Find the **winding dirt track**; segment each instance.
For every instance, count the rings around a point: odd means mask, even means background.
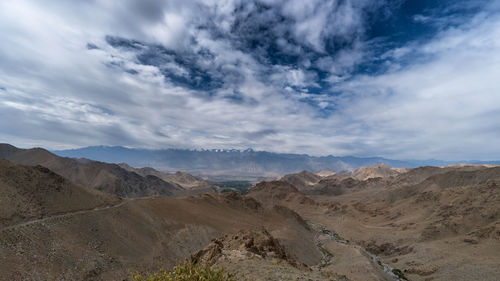
[[[98,207],[93,209],[81,210],[57,215],[49,216],[38,219],[28,221],[0,228],[0,232],[9,230],[30,225],[47,221],[53,219],[63,218],[72,216],[82,214],[101,211],[120,207],[132,201],[139,200],[148,200],[143,198],[126,198],[128,199],[123,199],[123,201],[115,205],[108,206],[104,207]]]
[[[403,281],[391,272],[392,268],[381,262],[379,257],[370,253],[363,248],[339,237],[336,233],[329,230],[323,225],[321,224],[308,221],[311,226],[318,229],[318,233],[315,238],[318,239],[321,234],[325,234],[329,236],[332,241],[342,244],[347,247],[351,247],[359,250],[361,254],[367,258],[375,271],[381,277],[386,280],[390,280]],[[84,214],[118,208],[132,201],[139,200],[151,200],[154,198],[128,198],[117,204],[103,207],[98,207],[93,209],[81,210],[57,215],[49,216],[16,224],[0,228],[0,232],[7,231],[18,228],[56,219],[69,217]],[[326,266],[331,262],[331,257],[324,257],[323,264],[318,265],[319,269]],[[323,248],[320,241],[317,239],[317,246]]]

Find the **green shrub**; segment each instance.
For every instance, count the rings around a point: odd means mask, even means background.
[[[134,275],[133,278],[134,281],[236,281],[233,275],[225,272],[224,269],[213,268],[207,265],[204,265],[188,261],[185,261],[180,264],[174,267],[170,272],[163,270],[163,269],[153,274],[149,274],[145,276],[138,274]]]
[[[392,272],[393,273],[398,277],[401,279],[406,280],[408,280],[404,274],[400,269],[393,269]]]

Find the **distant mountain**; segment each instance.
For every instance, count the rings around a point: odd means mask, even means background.
[[[150,167],[140,168],[134,168],[125,163],[117,164],[122,168],[132,172],[134,172],[144,177],[149,176],[155,176],[167,182],[174,183],[180,186],[186,190],[192,191],[189,193],[191,194],[209,192],[217,192],[217,188],[205,180],[192,176],[191,174],[179,171],[172,174],[164,173],[156,170]]]
[[[358,180],[366,180],[372,178],[385,178],[398,175],[406,172],[409,170],[406,168],[396,168],[390,167],[384,164],[379,164],[377,165],[360,167],[352,171],[352,177]]]
[[[308,189],[312,186],[318,183],[322,178],[322,177],[311,172],[307,171],[301,171],[303,172],[292,174],[288,174],[282,177],[281,178],[280,180],[288,183],[296,187],[299,191],[303,191]]]
[[[449,165],[449,162],[437,160],[403,160],[394,160],[378,157],[369,157],[365,158],[349,156],[339,157],[330,155],[317,157],[304,154],[286,154],[261,151],[255,151],[251,149],[243,150],[224,150],[220,149],[206,150],[166,149],[157,150],[128,148],[116,146],[95,146],[76,149],[52,151],[57,155],[67,157],[84,158],[113,163],[126,163],[134,167],[153,167],[164,172],[173,172],[181,170],[197,175],[230,175],[253,176],[280,176],[285,174],[294,173],[305,170],[311,171],[330,170],[336,171],[347,170],[353,170],[361,166],[369,166],[383,163],[392,167],[399,167],[410,168],[425,165]]]
[[[8,144],[0,144],[0,157],[18,164],[35,166],[38,165],[45,167],[66,178],[78,184],[122,197],[139,197],[157,194],[168,195],[178,195],[183,194],[184,189],[176,183],[171,182],[167,182],[154,175],[147,175],[143,176],[131,171],[126,170],[118,165],[84,159],[77,159],[62,157],[56,155],[42,148],[24,149],[20,149]]]

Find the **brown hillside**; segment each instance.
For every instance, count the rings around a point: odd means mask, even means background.
[[[206,248],[195,253],[193,257],[198,263],[207,264],[217,267],[222,267],[234,274],[237,280],[280,280],[341,280],[346,281],[350,279],[327,272],[310,271],[307,266],[299,263],[292,257],[288,254],[286,250],[276,238],[264,228],[258,229],[243,230],[232,234],[227,234],[219,238],[213,240]]]
[[[182,188],[178,185],[166,182],[155,176],[150,175],[142,176],[136,173],[128,171],[115,164],[106,163],[84,159],[77,159],[60,157],[40,148],[28,149],[19,149],[3,143],[0,147],[0,156],[15,163],[26,165],[40,165],[46,167],[60,175],[76,183],[122,197],[136,197],[147,196],[156,194],[171,195],[182,194]]]
[[[361,181],[348,193],[344,193],[334,196],[316,195],[312,197],[323,207],[315,209],[299,209],[300,215],[306,219],[323,223],[330,229],[334,229],[343,237],[378,255],[390,265],[403,271],[409,280],[498,280],[500,276],[500,239],[500,169],[496,167],[491,168],[479,166],[453,166],[449,167],[424,167],[413,169],[406,173],[386,179],[372,179]],[[337,267],[338,272],[345,272]]]
[[[393,168],[388,166],[384,164],[380,164],[376,165],[359,167],[352,172],[352,177],[358,180],[366,180],[372,178],[387,178],[399,175],[408,171],[410,169],[400,168]]]
[[[289,174],[282,177],[280,180],[283,181],[287,182],[291,184],[296,187],[299,191],[305,191],[309,190],[312,186],[320,181],[322,177],[313,173],[306,171],[301,171],[303,172],[293,174]]]
[[[113,196],[98,191],[75,184],[58,175],[46,168],[41,166],[24,166],[15,164],[6,160],[0,159],[0,227],[4,227],[35,219],[42,218],[53,215],[86,210],[118,204],[120,200]]]
[[[326,177],[335,175],[336,173],[335,171],[327,170],[322,170],[315,173],[315,174],[321,177]]]
[[[253,198],[265,206],[272,207],[275,205],[281,205],[292,208],[292,209],[298,205],[305,204],[315,204],[315,202],[298,191],[298,189],[292,185],[286,182],[280,181],[272,181],[268,182],[262,182],[249,189],[245,196]]]
[[[311,189],[307,194],[316,195],[340,195],[346,193],[354,192],[359,190],[365,188],[367,182],[360,181],[350,177],[342,177],[334,175],[334,176],[327,177],[322,179],[315,185]]]
[[[462,166],[463,165],[456,167],[452,166],[442,167],[436,167],[428,166],[420,167],[412,169],[405,173],[399,175],[389,181],[389,184],[393,186],[401,186],[414,185],[419,183],[434,175],[443,174],[447,172],[454,171],[476,171],[488,168],[485,166],[472,166],[474,165]]]
[[[196,251],[203,249],[213,238],[247,229],[266,228],[294,260],[310,265],[317,264],[321,258],[321,254],[314,244],[314,234],[293,216],[285,212],[262,208],[254,200],[234,194],[224,195],[207,194],[201,196],[182,198],[148,198],[126,201],[113,207],[48,218],[41,222],[35,221],[29,224],[0,230],[0,271],[6,280],[53,280],[57,279],[80,280],[122,280],[130,277],[132,272],[156,270],[160,267],[169,268]],[[31,201],[25,203],[26,209]]]
[[[188,173],[183,172],[179,171],[173,174],[165,173],[158,171],[153,168],[148,167],[142,168],[134,168],[124,163],[119,164],[119,166],[125,169],[136,173],[142,176],[149,176],[147,175],[155,176],[167,182],[178,185],[184,189],[193,191],[204,192],[216,192],[216,188],[212,185],[206,181],[198,178]]]

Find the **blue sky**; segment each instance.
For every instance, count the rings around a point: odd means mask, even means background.
[[[92,1],[1,1],[0,9],[0,141],[24,147],[41,146],[52,149],[60,149],[94,145],[117,145],[153,148],[252,148],[260,150],[327,155],[383,156],[393,158],[436,158],[446,160],[485,160],[500,159],[500,54],[500,1],[422,1],[328,0],[250,1],[246,0],[166,1],[113,1],[96,0]]]

